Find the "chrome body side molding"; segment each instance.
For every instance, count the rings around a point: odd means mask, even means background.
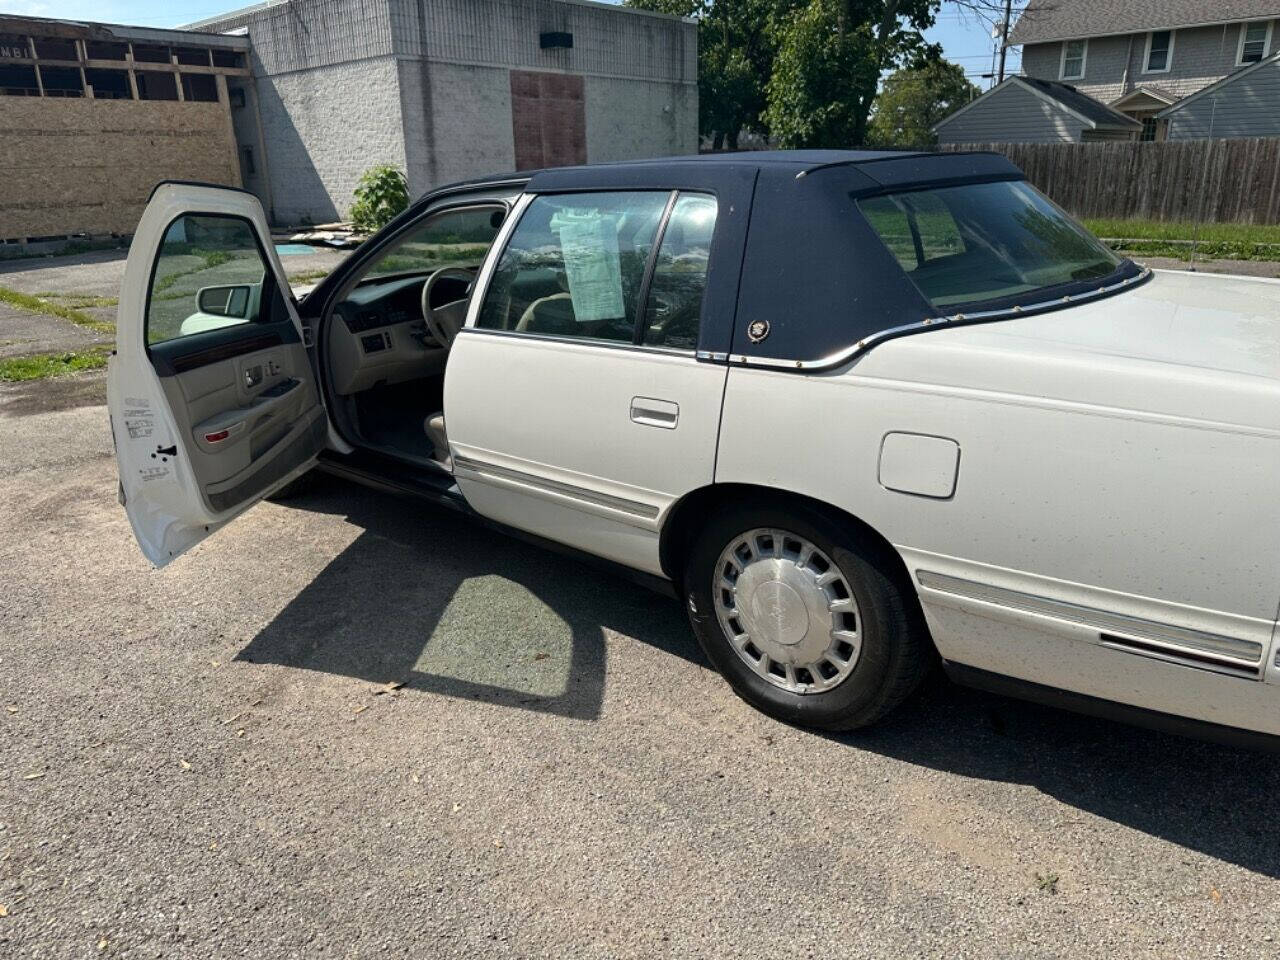
[[[917,572],[918,583],[924,588],[1025,613],[1047,617],[1095,630],[1102,645],[1126,652],[1257,679],[1261,676],[1264,652],[1261,644],[1254,641],[1211,633],[1112,612],[1067,601],[1005,588],[922,569]]]

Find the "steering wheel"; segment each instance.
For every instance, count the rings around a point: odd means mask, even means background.
[[[458,332],[464,324],[469,300],[469,295],[436,308],[431,307],[433,290],[440,279],[462,280],[469,286],[474,280],[473,272],[464,268],[446,267],[434,272],[423,285],[421,297],[422,315],[428,332],[446,350],[450,348]]]

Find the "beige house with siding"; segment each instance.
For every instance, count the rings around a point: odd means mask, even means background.
[[[1212,136],[1280,136],[1280,101],[1249,98],[1250,84],[1233,85],[1234,74],[1254,71],[1280,49],[1280,0],[1128,0],[1030,0],[1010,34],[1009,43],[1022,46],[1022,71],[1027,79],[1063,86],[1140,124],[1127,138],[1157,140]],[[1003,142],[1027,142],[1046,139],[1031,114],[1014,111],[1007,91],[995,98],[999,86],[970,104],[977,107],[954,115],[938,125],[937,132],[942,143],[979,142],[970,138],[979,125],[984,136]],[[1179,104],[1214,86],[1217,97],[1230,99],[1237,122],[1220,128],[1203,123],[1177,122]],[[1064,125],[1057,143],[1107,138],[1087,129]],[[1253,78],[1269,90],[1270,72]]]

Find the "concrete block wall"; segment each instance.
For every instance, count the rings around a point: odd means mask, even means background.
[[[581,0],[291,0],[287,3],[252,8],[192,25],[208,32],[244,28],[249,34],[276,222],[320,221],[347,215],[358,176],[374,163],[393,163],[405,169],[414,196],[449,182],[515,168],[510,82],[511,69],[572,73],[585,77],[587,161],[613,160],[697,152],[697,72],[696,25],[680,19]],[[541,49],[540,35],[551,30],[573,33],[573,48]]]
[[[0,196],[0,240],[85,233],[131,235],[155,184],[167,178],[241,186],[234,134],[225,102],[198,102],[101,100],[70,98],[0,97],[0,168],[5,180]]]
[[[284,225],[345,219],[360,175],[372,165],[387,163],[404,169],[406,158],[397,61],[387,56],[257,78],[256,83],[275,221]]]
[[[1188,96],[1236,70],[1236,58],[1243,23],[1176,30],[1171,69],[1162,73],[1144,73],[1147,34],[1090,38],[1084,78],[1066,81],[1088,95],[1106,104],[1142,85],[1156,86],[1180,98]],[[1060,80],[1062,43],[1025,44],[1022,55],[1022,71],[1029,76],[1051,80]],[[1280,23],[1273,24],[1272,43],[1267,53],[1275,52],[1280,41]]]

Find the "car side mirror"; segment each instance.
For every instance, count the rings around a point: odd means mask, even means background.
[[[197,294],[197,305],[200,312],[205,314],[240,319],[247,319],[250,300],[250,286],[246,284],[234,285],[212,286],[201,288]]]

